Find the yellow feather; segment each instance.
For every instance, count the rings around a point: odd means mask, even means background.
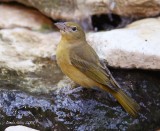
[[[138,114],[138,110],[140,109],[139,105],[131,98],[121,90],[118,84],[112,76],[109,71],[104,69],[100,63],[98,56],[91,46],[86,42],[85,34],[81,27],[75,23],[71,22],[67,22],[65,23],[58,23],[56,24],[59,29],[60,29],[62,36],[61,40],[57,48],[56,54],[57,62],[64,74],[65,74],[77,83],[85,87],[92,87],[96,86],[112,94],[118,101],[122,106],[130,115],[135,116]]]

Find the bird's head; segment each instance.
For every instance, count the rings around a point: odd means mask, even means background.
[[[69,40],[77,40],[79,39],[83,40],[84,39],[85,41],[85,34],[81,26],[76,23],[72,22],[59,22],[54,24],[59,28],[62,35],[62,38]]]

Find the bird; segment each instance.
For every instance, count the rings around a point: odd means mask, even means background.
[[[61,35],[61,39],[59,43],[58,44],[56,51],[56,57],[57,63],[60,68],[65,75],[66,75],[76,83],[82,86],[83,87],[89,88],[96,87],[107,92],[111,94],[131,116],[136,117],[137,117],[140,107],[138,103],[136,102],[123,91],[118,83],[114,78],[108,68],[103,65],[100,60],[100,59],[95,51],[87,42],[85,33],[80,25],[74,22],[58,22],[54,24],[60,31]]]

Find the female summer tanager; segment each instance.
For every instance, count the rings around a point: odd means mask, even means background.
[[[69,77],[74,81],[84,87],[90,87],[88,88],[94,87],[98,87],[112,94],[118,101],[127,112],[133,116],[136,116],[138,112],[139,108],[139,106],[135,101],[122,91],[120,87],[110,73],[108,69],[106,70],[102,64],[101,64],[98,56],[92,47],[87,43],[84,31],[83,30],[79,25],[73,22],[60,22],[55,24],[60,30],[62,36],[59,44],[58,45],[56,52],[56,56],[57,62],[63,73],[67,75]]]

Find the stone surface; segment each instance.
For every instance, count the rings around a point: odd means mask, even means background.
[[[105,32],[89,33],[87,36],[90,45],[91,44],[98,54],[100,58],[107,60],[109,66],[125,68],[131,68],[154,69],[160,69],[160,52],[159,54],[160,47],[159,43],[160,27],[160,19],[151,18],[150,19],[146,19],[135,22],[129,25],[124,29],[118,29],[110,31]],[[30,71],[34,71],[38,66],[33,62],[38,58],[49,58],[55,54],[56,47],[60,39],[60,33],[45,33],[35,32],[25,29],[21,29],[17,28],[12,30],[8,29],[0,30],[0,51],[1,49],[0,55],[3,57],[0,57],[0,67],[6,67],[17,70],[26,71],[24,70]]]
[[[123,29],[118,29],[106,32],[90,33],[87,38],[90,44],[93,46],[100,57],[107,60],[109,66],[115,67],[126,68],[131,68],[152,69],[160,69],[160,46],[159,42],[160,30],[160,18],[149,18],[151,19],[146,19],[135,22],[134,22]]]
[[[61,72],[55,63],[55,61],[52,61],[51,58],[52,55],[55,55],[56,46],[60,38],[59,34],[54,32],[48,33],[37,32],[26,29],[18,28],[14,28],[16,29],[6,29],[0,30],[0,73],[0,85],[10,84],[11,85],[15,85],[22,87],[24,91],[25,90],[32,92],[41,92],[46,93],[50,90],[54,90],[57,86],[56,83],[58,83],[63,77],[62,73]],[[44,87],[44,85],[48,85],[48,88]]]
[[[37,130],[27,127],[20,125],[16,126],[11,126],[6,128],[5,131],[40,131],[38,130]]]
[[[34,9],[25,7],[26,6],[14,5],[0,4],[0,28],[13,28],[17,27],[28,28],[34,30],[42,30],[51,29],[52,27],[52,21],[48,18],[46,17],[41,13]]]
[[[24,70],[30,71],[34,71],[36,68],[36,64],[34,64],[34,60],[38,58],[49,58],[52,56],[50,55],[55,55],[56,46],[60,39],[60,37],[59,33],[54,33],[56,32],[51,33],[47,33],[35,32],[27,29],[19,28],[15,28],[13,29],[6,29],[0,30],[0,64],[1,62],[0,67],[4,66],[12,69],[17,70],[26,71]]]
[[[0,129],[4,131],[6,127],[20,124],[26,126],[42,131],[84,131],[89,130],[93,131],[122,130],[134,130],[138,131],[145,130],[154,131],[159,128],[160,114],[160,76],[160,72],[147,71],[137,70],[128,70],[110,69],[114,77],[121,86],[124,91],[130,96],[140,104],[141,109],[137,118],[134,118],[128,115],[125,111],[120,105],[112,96],[105,92],[98,90],[92,89],[88,89],[81,87],[73,88],[69,86],[56,90],[46,94],[28,93],[21,91],[23,87],[19,87],[21,90],[17,90],[16,84],[12,85],[8,84],[4,85],[0,85]],[[49,85],[44,85],[45,89]]]
[[[69,80],[64,78],[63,74],[57,66],[56,61],[51,60],[51,56],[55,54],[56,47],[60,39],[60,33],[52,32],[45,33],[33,31],[27,29],[19,28],[15,28],[13,29],[4,29],[0,30],[0,73],[0,85],[8,85],[6,84],[14,85],[18,85],[15,87],[21,87],[23,90],[31,92],[47,93],[58,88],[73,85],[73,83]],[[146,19],[139,21],[133,23],[129,25],[124,29],[118,29],[110,31],[103,32],[91,33],[87,34],[87,39],[91,45],[96,51],[101,59],[106,59],[109,66],[116,67],[124,68],[153,69],[160,69],[160,55],[159,51],[160,49],[159,40],[160,30],[159,19],[151,18],[153,19]]]
[[[62,0],[64,1],[56,0],[9,0],[0,0],[5,2],[10,1],[16,1],[33,7],[36,8],[48,16],[49,16],[54,19],[65,19],[69,20],[71,19],[73,20],[82,19],[86,17],[90,16],[94,14],[103,14],[110,13],[117,14],[123,16],[140,18],[138,17],[146,17],[158,15],[160,12],[160,1],[156,0],[126,0],[128,1],[124,0]]]

